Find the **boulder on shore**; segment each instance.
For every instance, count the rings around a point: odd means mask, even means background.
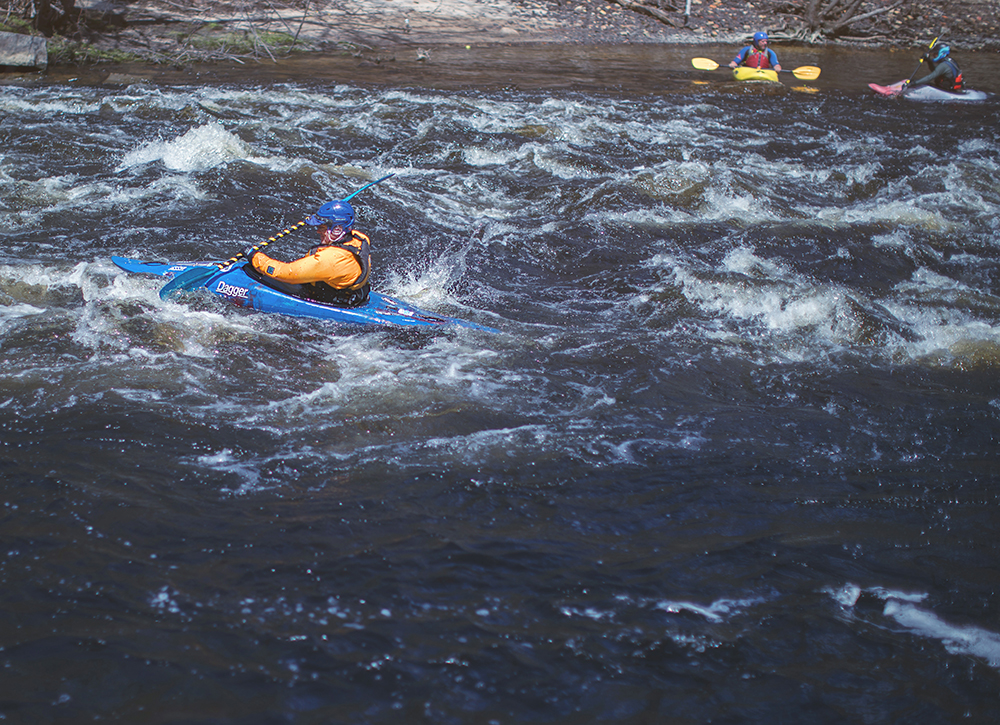
[[[42,37],[5,32],[0,32],[0,66],[25,66],[46,69],[48,59],[46,38]]]

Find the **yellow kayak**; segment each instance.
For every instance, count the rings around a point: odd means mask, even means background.
[[[772,69],[762,69],[740,66],[733,69],[733,76],[736,81],[763,81],[778,82],[778,72]]]

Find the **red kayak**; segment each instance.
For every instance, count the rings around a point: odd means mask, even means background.
[[[869,86],[876,94],[886,96],[895,96],[900,94],[904,82],[900,81],[889,86],[883,86],[873,83],[868,84]]]

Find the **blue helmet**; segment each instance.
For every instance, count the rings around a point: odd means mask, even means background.
[[[758,32],[753,35],[753,42],[756,46],[761,40],[768,40],[768,36],[766,32]]]
[[[326,224],[330,225],[331,227],[340,226],[347,230],[352,229],[355,221],[355,212],[352,206],[344,200],[335,200],[326,203],[319,208],[315,214],[306,220],[307,224],[315,226]]]
[[[934,50],[930,51],[930,56],[929,60],[936,63],[947,57],[950,53],[950,47],[945,44],[937,46]]]

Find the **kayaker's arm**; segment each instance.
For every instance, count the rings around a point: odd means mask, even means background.
[[[911,82],[905,85],[911,87],[932,84],[934,80],[947,74],[949,69],[945,63],[939,63],[935,69],[929,74],[923,78]]]
[[[251,263],[258,271],[277,280],[293,284],[304,284],[316,282],[324,282],[338,289],[346,288],[353,284],[361,272],[360,267],[352,254],[344,249],[336,248],[324,248],[292,262],[287,263],[272,259],[262,252],[254,253]]]

